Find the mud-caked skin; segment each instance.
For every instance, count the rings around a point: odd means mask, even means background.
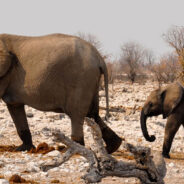
[[[179,83],[172,83],[163,88],[152,91],[150,95],[148,97],[142,109],[140,121],[143,134],[146,140],[152,142],[156,139],[154,135],[149,135],[147,130],[146,121],[148,117],[156,116],[162,114],[163,118],[167,118],[167,121],[165,129],[164,141],[163,146],[162,153],[165,158],[170,158],[170,157],[169,153],[171,148],[172,142],[176,133],[181,125],[184,125],[184,115],[183,111],[184,107],[184,91],[183,86]]]
[[[95,48],[87,42],[77,37],[61,34],[54,34],[45,36],[35,37],[19,36],[15,35],[1,34],[0,37],[0,96],[6,104],[17,130],[19,136],[23,143],[23,144],[16,149],[22,151],[29,150],[34,147],[25,112],[24,106],[27,105],[42,111],[51,111],[59,113],[66,113],[71,119],[72,130],[71,135],[72,139],[81,144],[84,145],[83,127],[84,117],[93,117],[100,126],[105,141],[107,145],[108,152],[116,151],[120,145],[121,139],[103,122],[99,116],[99,99],[98,94],[100,77],[103,73],[104,77],[106,97],[107,115],[109,106],[108,97],[108,80],[107,69],[103,59]]]

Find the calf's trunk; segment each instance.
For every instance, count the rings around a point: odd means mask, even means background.
[[[156,139],[154,135],[149,136],[147,129],[146,123],[147,117],[148,116],[144,114],[144,110],[142,108],[141,114],[141,118],[140,119],[142,132],[144,136],[147,141],[152,142]]]

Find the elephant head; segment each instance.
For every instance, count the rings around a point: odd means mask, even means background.
[[[147,117],[156,116],[162,114],[163,116],[163,118],[167,118],[175,109],[180,102],[183,96],[183,87],[178,83],[173,83],[164,88],[153,91],[151,93],[148,97],[142,109],[141,114],[140,123],[141,121],[141,128],[144,136],[146,140],[152,142],[156,139],[154,135],[149,136],[147,129],[146,123]]]

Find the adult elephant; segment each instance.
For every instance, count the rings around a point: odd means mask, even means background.
[[[66,113],[71,119],[72,129],[71,138],[80,144],[84,144],[83,131],[83,123],[86,116],[94,119],[99,125],[102,131],[103,138],[107,146],[107,151],[111,153],[118,149],[122,141],[120,137],[115,134],[102,120],[99,115],[99,101],[98,92],[99,82],[101,74],[104,74],[105,78],[105,85],[107,109],[108,114],[108,79],[106,66],[101,56],[93,46],[87,42],[77,37],[61,34],[55,34],[37,37],[17,36],[18,35],[0,34],[0,96],[7,105],[8,109],[16,127],[19,136],[24,143],[17,148],[18,151],[30,150],[33,146],[31,134],[28,125],[24,105],[28,105],[36,109],[43,111],[50,111],[62,113]]]
[[[164,157],[169,158],[171,158],[169,154],[173,139],[181,124],[184,125],[184,98],[183,94],[184,90],[182,86],[178,83],[173,83],[168,85],[164,88],[155,90],[151,92],[151,93],[148,97],[142,109],[141,116],[141,126],[143,134],[146,140],[152,142],[156,139],[154,135],[149,136],[147,129],[146,123],[147,117],[157,116],[158,115],[162,114],[163,118],[167,118],[167,123],[166,123],[164,140],[162,153]]]

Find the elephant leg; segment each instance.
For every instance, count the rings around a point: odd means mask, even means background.
[[[93,118],[98,125],[99,125],[102,132],[102,137],[106,144],[106,149],[108,153],[112,153],[116,151],[120,146],[122,142],[122,140],[111,128],[106,125],[99,115],[99,98],[98,89],[95,95],[91,104],[90,109],[86,117]]]
[[[163,146],[163,150],[162,155],[166,158],[170,158],[170,157],[169,153],[171,148],[172,142],[176,133],[178,130],[181,124],[181,123],[178,122],[176,115],[170,115],[167,120],[165,131],[164,140]]]
[[[71,118],[72,130],[71,136],[72,140],[82,145],[84,145],[84,137],[83,130],[84,118]]]
[[[23,144],[19,146],[16,150],[18,151],[22,151],[29,150],[32,148],[34,148],[34,145],[32,143],[32,138],[28,124],[24,108],[24,105],[16,106],[11,105],[7,104],[8,109],[11,116],[16,127],[17,131],[18,134],[23,143]]]
[[[122,142],[122,140],[111,128],[106,125],[99,115],[97,115],[96,117],[95,115],[95,120],[98,125],[99,125],[102,132],[102,136],[104,141],[105,141],[106,145],[106,149],[109,154],[115,152],[120,146]]]

